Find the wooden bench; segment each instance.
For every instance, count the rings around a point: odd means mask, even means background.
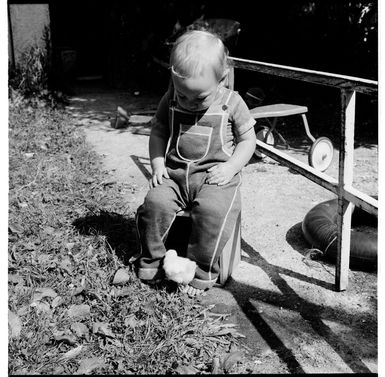
[[[224,247],[219,260],[220,273],[219,274],[218,282],[222,287],[231,275],[233,271],[239,263],[241,259],[241,213],[239,213],[229,240]],[[185,250],[187,246],[189,236],[191,229],[191,221],[190,217],[191,213],[189,210],[184,210],[179,212],[169,232],[166,243],[166,248],[168,249],[172,248],[177,250],[180,256],[185,256]]]

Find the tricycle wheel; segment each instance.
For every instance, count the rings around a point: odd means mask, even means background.
[[[308,155],[308,159],[309,165],[318,170],[322,172],[326,170],[332,162],[333,156],[333,147],[332,143],[330,139],[326,137],[320,137],[314,141],[311,147]]]
[[[275,140],[273,135],[270,131],[266,141],[266,136],[270,129],[268,126],[260,126],[255,129],[256,134],[256,138],[270,145],[275,145]],[[262,159],[267,156],[261,152],[256,148],[255,152],[254,153],[255,157],[260,158],[258,159]]]

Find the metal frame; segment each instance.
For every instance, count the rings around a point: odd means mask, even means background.
[[[263,153],[281,163],[288,166],[303,176],[337,195],[338,199],[338,221],[337,256],[335,280],[335,287],[337,291],[347,290],[348,282],[350,247],[351,219],[353,204],[372,214],[378,216],[378,200],[352,187],[353,177],[354,136],[356,92],[373,95],[377,95],[378,89],[378,82],[361,78],[274,64],[269,63],[230,57],[229,87],[234,89],[234,68],[249,70],[281,77],[289,78],[316,84],[338,88],[341,92],[341,133],[339,153],[339,167],[338,180],[309,166],[258,139],[256,143]]]

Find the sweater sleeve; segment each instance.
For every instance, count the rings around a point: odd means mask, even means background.
[[[232,92],[233,97],[230,115],[230,120],[232,124],[233,131],[236,137],[238,137],[246,132],[252,128],[256,123],[254,119],[251,115],[249,110],[246,104],[242,98],[237,92]]]
[[[164,138],[168,138],[170,133],[169,128],[169,107],[170,93],[169,91],[164,94],[159,103],[156,113],[151,121],[152,128],[151,126],[151,133],[156,134],[156,135]]]

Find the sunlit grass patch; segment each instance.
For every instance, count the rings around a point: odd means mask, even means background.
[[[125,204],[124,195],[135,193],[135,186],[117,184],[101,167],[99,158],[86,144],[82,133],[63,110],[29,106],[18,97],[17,101],[10,100],[9,149],[9,244],[8,255],[9,277],[9,374],[54,374],[97,373],[101,374],[160,373],[208,373],[234,370],[236,365],[242,358],[237,341],[238,333],[233,325],[223,322],[226,316],[215,314],[195,300],[181,295],[168,283],[154,289],[140,282],[128,261],[138,250],[134,227],[134,210]]]

